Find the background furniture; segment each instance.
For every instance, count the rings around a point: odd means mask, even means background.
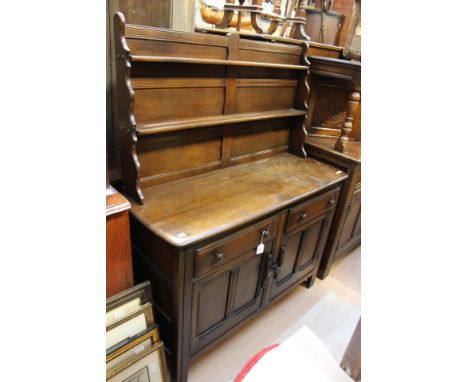
[[[361,381],[361,318],[359,321],[354,331],[351,339],[346,350],[340,365],[355,381]]]
[[[349,27],[351,19],[355,5],[355,0],[332,0],[331,11],[336,12],[343,15],[342,23],[339,33],[338,37],[337,46],[342,47],[345,45],[346,38],[348,34]],[[315,0],[315,9],[321,9],[322,0]]]
[[[107,298],[133,286],[133,276],[130,237],[130,233],[128,211],[130,207],[130,203],[119,193],[113,187],[108,186],[106,194],[106,296]]]
[[[352,15],[351,15],[349,28],[344,45],[343,53],[343,57],[349,59],[361,60],[361,0],[355,0],[355,4],[354,6]]]
[[[311,89],[309,101],[309,106],[306,125],[309,134],[313,134],[337,137],[341,136],[341,127],[346,117],[348,102],[353,92],[360,93],[361,73],[361,64],[357,62],[314,56],[309,56],[310,66],[310,85]],[[356,112],[350,137],[360,141],[360,102]]]
[[[188,33],[126,24],[121,14],[116,14],[114,29],[117,70],[118,124],[122,127],[120,139],[123,189],[131,198],[131,229],[136,280],[151,280],[157,321],[168,351],[173,380],[185,382],[189,363],[233,328],[303,281],[310,287],[315,277],[343,182],[348,175],[330,166],[306,157],[304,146],[308,94],[306,44],[280,44],[242,39],[235,33],[224,36]]]
[[[335,46],[338,44],[338,40],[344,16],[338,12],[330,11],[324,15],[324,28],[325,32],[323,42],[321,38],[321,13],[320,8],[312,8],[308,6],[306,8],[306,21],[307,19],[305,30],[306,34],[310,37],[311,41]]]
[[[360,224],[361,168],[360,121],[360,103],[351,109],[347,106],[360,94],[360,63],[319,57],[310,57],[311,87],[307,120],[307,129],[309,133],[306,142],[306,150],[311,157],[322,160],[344,170],[350,177],[345,181],[323,256],[318,275],[322,279],[327,276],[332,263],[337,259],[359,245],[361,236]],[[341,152],[336,147],[337,142],[342,134],[342,128],[346,121],[351,124],[350,140]],[[349,115],[350,110],[353,115]]]
[[[314,158],[322,160],[344,170],[349,175],[348,179],[344,182],[342,193],[340,197],[334,219],[323,255],[317,276],[322,279],[327,276],[333,262],[342,256],[345,255],[360,244],[361,236],[361,143],[357,141],[351,141],[347,144],[343,153],[336,151],[335,145],[338,138],[322,136],[308,136],[306,143],[307,154]]]

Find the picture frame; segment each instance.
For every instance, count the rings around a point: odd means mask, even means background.
[[[164,350],[164,345],[162,341],[159,341],[147,349],[132,357],[126,361],[113,368],[106,373],[106,380],[109,382],[170,382],[165,355]]]
[[[119,365],[125,362],[156,344],[160,339],[157,325],[153,325],[147,329],[144,333],[135,337],[129,339],[119,346],[114,346],[106,356],[106,370],[108,371],[115,368]]]
[[[106,300],[106,326],[133,312],[143,305],[152,301],[151,284],[148,280],[113,296]]]
[[[134,311],[128,314],[106,326],[106,350],[108,351],[116,345],[125,340],[141,333],[154,324],[154,316],[151,302],[148,302]]]

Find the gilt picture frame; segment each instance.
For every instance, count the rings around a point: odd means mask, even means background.
[[[106,326],[106,347],[107,351],[117,345],[121,342],[141,333],[154,324],[154,319],[152,303],[148,302],[131,313],[130,313]]]
[[[153,325],[147,329],[144,333],[135,337],[129,339],[118,347],[117,346],[112,348],[110,353],[106,354],[106,370],[108,371],[127,361],[146,350],[158,342],[160,339],[157,325]]]
[[[143,305],[149,302],[152,302],[151,283],[146,281],[113,296],[106,300],[106,326],[133,312]]]
[[[164,350],[164,346],[162,341],[159,341],[155,344],[154,344],[145,350],[118,365],[107,372],[106,379],[109,382],[170,382],[165,355]]]

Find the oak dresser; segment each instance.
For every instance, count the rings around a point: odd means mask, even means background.
[[[126,24],[122,14],[114,16],[118,119],[121,130],[120,143],[123,192],[127,195],[132,205],[130,219],[135,281],[151,280],[156,318],[166,347],[173,381],[186,381],[189,363],[209,347],[283,294],[304,281],[310,288],[316,275],[343,183],[349,177],[344,171],[306,156],[304,145],[306,136],[305,121],[308,105],[308,62],[306,57],[307,43],[292,45],[242,39],[235,33],[224,36],[190,33]]]

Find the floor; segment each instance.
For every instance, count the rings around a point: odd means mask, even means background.
[[[316,279],[312,288],[308,289],[303,286],[298,286],[290,293],[264,310],[259,316],[254,318],[223,341],[218,344],[190,365],[189,371],[188,382],[227,382],[231,381],[249,358],[261,349],[274,343],[281,342],[304,325],[308,326],[321,340],[337,361],[340,361],[360,317],[361,297],[360,277],[361,273],[361,248],[359,247],[348,255],[338,261],[333,265],[328,277],[324,280]]]

